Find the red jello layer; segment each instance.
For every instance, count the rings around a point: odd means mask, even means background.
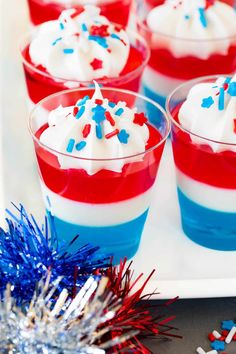
[[[236,152],[228,151],[218,152],[214,152],[210,146],[206,144],[199,144],[193,143],[188,133],[184,132],[174,125],[172,129],[173,148],[174,158],[177,168],[188,176],[200,182],[208,184],[212,186],[230,189],[236,189]],[[178,116],[179,108],[174,114],[174,118],[178,121]]]
[[[45,3],[44,1],[40,0],[28,0],[29,7],[31,20],[34,25],[38,25],[46,21],[58,19],[62,11],[66,9],[72,7],[82,11],[84,6],[78,5],[74,6],[58,4],[53,1]],[[101,14],[108,18],[111,21],[126,26],[128,22],[132,0],[115,0],[111,2],[104,0],[101,5],[97,5],[101,8]]]
[[[166,1],[164,0],[145,0],[148,5],[154,7],[155,7],[164,3]],[[234,4],[234,0],[219,0],[231,6],[235,5]]]
[[[136,196],[148,190],[153,184],[155,180],[164,145],[163,143],[157,148],[150,152],[147,151],[142,161],[127,163],[123,168],[121,173],[106,170],[102,170],[93,175],[88,175],[86,171],[82,169],[61,169],[57,157],[53,154],[41,147],[35,142],[36,153],[40,172],[41,178],[48,188],[54,192],[66,198],[76,201],[92,203],[110,203],[125,200]],[[162,138],[159,132],[151,126],[149,126],[150,136],[147,146],[148,149],[157,144]],[[46,126],[45,126],[37,132],[36,136],[39,137]]]
[[[192,56],[188,56],[177,58],[172,54],[172,52],[164,48],[154,49],[151,50],[151,56],[149,64],[153,69],[163,74],[174,78],[186,80],[195,78],[201,76],[219,74],[229,74],[233,73],[236,69],[236,45],[230,45],[227,55],[218,54],[216,53],[212,55],[207,59],[202,59]],[[199,42],[199,50],[201,50],[201,45]]]
[[[35,72],[35,70],[24,63],[24,68],[29,97],[35,103],[39,102],[42,99],[54,93],[67,89],[68,87],[65,86],[65,81],[56,81],[51,77],[45,76],[46,70],[41,66],[36,67],[40,72]],[[137,49],[131,45],[129,57],[126,65],[122,72],[117,80],[112,79],[111,83],[108,82],[106,86],[114,87],[119,88],[130,90],[136,92],[138,91],[140,86],[140,82],[143,70],[139,70],[140,71],[133,73],[136,69],[138,70],[143,63],[145,59],[144,54],[141,50]],[[31,61],[29,54],[29,45],[24,50],[22,54],[26,61],[34,67],[34,64]],[[130,77],[126,78],[123,81],[121,77],[129,73],[130,73]],[[83,87],[80,84],[79,87]]]

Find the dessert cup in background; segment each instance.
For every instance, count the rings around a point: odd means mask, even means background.
[[[79,0],[28,0],[29,11],[30,13],[31,22],[35,27],[47,21],[53,20],[57,19],[62,11],[70,8],[74,8],[79,11],[83,11],[83,6],[87,4],[92,4],[98,6],[101,10],[101,14],[106,17],[111,21],[126,26],[128,23],[132,2],[132,0],[93,0],[91,1]]]
[[[152,8],[159,5],[163,4],[166,1],[164,0],[145,0],[146,4],[150,7]],[[219,0],[231,6],[234,6],[235,4],[235,0]]]
[[[138,26],[139,32],[147,41],[151,49],[151,56],[143,77],[143,86],[144,94],[164,106],[168,94],[178,86],[188,80],[207,75],[227,74],[228,75],[232,74],[236,68],[236,13],[233,8],[217,0],[211,3],[206,0],[202,2],[197,0],[190,0],[174,1],[166,1],[165,4],[158,6],[144,14],[142,4],[138,11],[139,15]],[[201,9],[200,4],[205,2],[206,7]]]
[[[172,121],[172,142],[174,158],[176,169],[178,193],[183,229],[186,235],[195,242],[206,247],[219,250],[236,250],[236,118],[236,77],[207,77],[189,81],[178,88],[167,98],[167,112]]]
[[[36,105],[31,115],[29,124],[34,143],[38,163],[41,185],[47,211],[53,215],[59,236],[60,242],[71,240],[75,235],[79,234],[77,247],[89,243],[100,247],[100,253],[113,255],[115,263],[119,262],[122,257],[132,258],[138,249],[143,229],[150,205],[153,187],[157,173],[165,142],[170,130],[170,123],[163,109],[152,101],[130,91],[108,88],[100,89],[96,84],[96,89],[81,89],[69,90],[55,94],[44,99]],[[149,111],[156,115],[156,127],[150,123]]]
[[[137,92],[140,88],[142,74],[150,56],[150,51],[146,42],[140,35],[129,30],[125,30],[118,25],[110,23],[107,19],[99,14],[99,9],[93,6],[86,6],[84,12],[79,14],[72,9],[64,11],[57,21],[47,22],[39,27],[38,31],[24,40],[21,44],[21,53],[29,99],[34,104],[51,94],[70,88],[83,87],[90,87],[93,83],[94,78],[102,86],[106,86],[126,89]]]

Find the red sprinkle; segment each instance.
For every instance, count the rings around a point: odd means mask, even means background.
[[[95,99],[95,103],[98,105],[102,105],[103,104],[103,100],[101,99]]]
[[[234,119],[234,132],[236,135],[236,119]]]
[[[83,129],[82,133],[84,138],[87,138],[88,134],[89,135],[91,128],[91,124],[86,124]]]
[[[115,122],[111,115],[109,111],[106,111],[105,114],[106,119],[107,119],[112,126],[115,126]]]
[[[111,53],[111,49],[109,47],[107,50],[108,53]]]
[[[139,126],[143,126],[143,124],[145,124],[148,120],[144,114],[143,112],[141,113],[135,113],[133,122],[136,124],[141,125]]]
[[[228,89],[229,85],[230,84],[226,83],[223,85],[224,90],[226,91]]]
[[[227,337],[227,336],[229,332],[230,331],[224,330],[222,330],[221,335],[225,337]],[[236,121],[236,119],[234,120]],[[236,122],[234,123],[236,124]]]
[[[72,19],[76,17],[84,11],[83,9],[79,9],[81,10],[77,10],[71,15],[70,16]]]
[[[76,116],[79,111],[79,109],[76,105],[73,110],[73,115]]]
[[[98,26],[92,25],[94,26],[91,26],[90,30],[90,34],[94,36],[106,37],[109,36],[108,27],[109,27],[108,25],[104,25]]]
[[[93,70],[97,70],[103,68],[103,61],[96,58],[94,58],[94,60],[89,64],[92,66]]]
[[[216,340],[215,335],[214,337],[213,333],[209,333],[208,335],[208,339],[212,342]]]
[[[106,139],[109,139],[118,134],[119,134],[119,129],[115,129],[115,130],[110,133],[109,133],[105,135]]]
[[[121,26],[116,26],[114,27],[115,31],[119,32],[124,28]]]
[[[126,46],[127,46],[126,42],[122,39],[120,39],[121,42]]]

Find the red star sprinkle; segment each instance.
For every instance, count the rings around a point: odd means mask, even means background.
[[[79,110],[79,109],[76,105],[73,110],[73,115],[76,116]]]
[[[91,26],[90,30],[90,34],[94,36],[106,37],[109,36],[108,27],[109,27],[108,25],[104,25],[98,26],[92,25],[94,26]]]
[[[94,60],[89,64],[92,66],[93,70],[97,70],[103,68],[103,61],[96,58],[94,58]]]
[[[115,126],[115,122],[111,115],[109,111],[106,111],[105,114],[106,119],[107,119],[112,126]]]
[[[234,119],[234,132],[236,135],[236,119]]]
[[[83,129],[82,133],[84,138],[88,138],[87,137],[89,134],[91,129],[91,125],[90,124],[86,124]]]
[[[136,124],[137,124],[141,126],[143,126],[143,124],[145,124],[148,120],[145,116],[143,112],[141,113],[135,113],[133,122]]]

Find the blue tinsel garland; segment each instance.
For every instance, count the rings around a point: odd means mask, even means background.
[[[72,290],[75,285],[75,277],[76,279],[76,287],[83,285],[87,278],[99,268],[107,267],[109,262],[108,257],[100,260],[96,255],[98,248],[87,245],[81,248],[73,255],[67,251],[71,244],[76,242],[78,235],[68,244],[61,246],[58,245],[57,236],[53,221],[53,217],[49,216],[50,220],[45,216],[45,224],[40,227],[32,215],[28,215],[24,207],[20,204],[20,208],[16,207],[18,216],[15,215],[9,211],[7,211],[12,219],[6,219],[8,226],[7,232],[0,227],[0,294],[6,288],[6,284],[10,283],[13,289],[12,294],[17,298],[19,303],[31,299],[35,288],[35,285],[46,273],[50,269],[52,273],[51,277],[52,281],[60,276],[64,276],[59,289],[60,292],[64,287]]]

